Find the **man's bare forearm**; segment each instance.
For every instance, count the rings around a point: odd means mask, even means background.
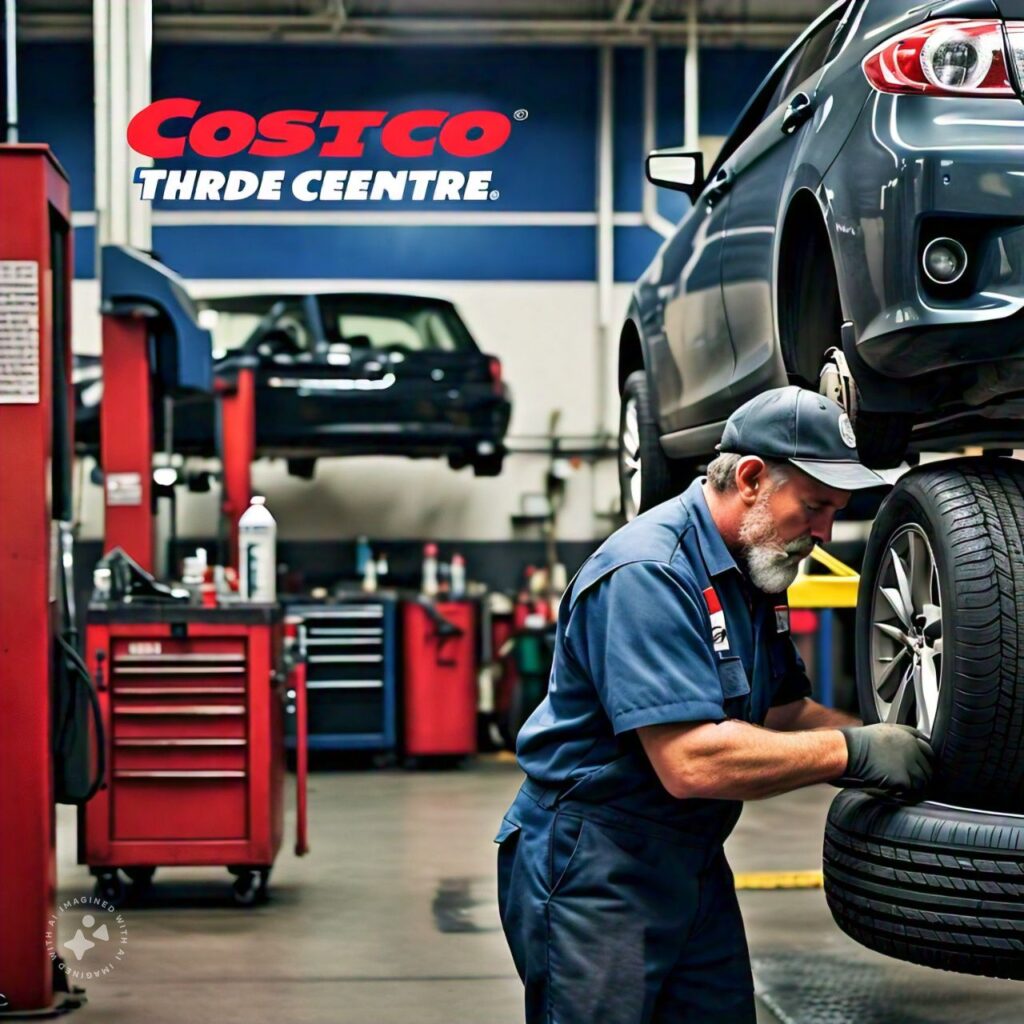
[[[810,785],[836,779],[846,771],[848,755],[845,738],[836,730],[780,732],[733,720],[717,723],[703,723],[687,726],[672,725],[647,727],[639,730],[642,743],[662,783],[671,794],[679,798],[706,798],[744,800],[761,799]]]
[[[768,713],[765,722],[767,728],[780,731],[793,731],[826,728],[834,729],[862,725],[861,720],[845,712],[827,707],[808,698],[771,708]]]

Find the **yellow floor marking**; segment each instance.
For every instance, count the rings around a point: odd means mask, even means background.
[[[812,870],[785,871],[740,873],[735,875],[736,890],[818,889],[823,887],[823,876],[821,871]]]

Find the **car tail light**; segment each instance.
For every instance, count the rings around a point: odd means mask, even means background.
[[[492,380],[496,392],[500,392],[502,381],[502,365],[500,359],[491,356],[488,360],[488,367],[490,379]]]
[[[949,96],[962,95],[1001,97],[1017,96],[1008,74],[1004,43],[1003,22],[995,20],[944,19],[920,25],[889,40],[864,59],[863,67],[870,84],[877,90],[887,93]],[[1007,26],[1011,40],[1015,36],[1021,46],[1014,45],[1019,68],[1024,60],[1024,24]]]
[[[1017,84],[1024,83],[1024,22],[1014,22],[1006,24],[1007,35],[1010,48],[1010,55],[1016,71]]]

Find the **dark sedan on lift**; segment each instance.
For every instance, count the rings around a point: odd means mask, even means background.
[[[242,361],[254,363],[256,371],[256,454],[287,459],[291,473],[311,477],[317,458],[328,456],[391,455],[447,458],[454,469],[470,465],[478,476],[493,476],[501,472],[512,402],[497,358],[482,353],[452,303],[440,299],[396,294],[359,293],[263,294],[197,300],[199,321],[211,330],[214,339],[215,374],[226,377]],[[183,455],[212,456],[216,455],[214,407],[208,402],[180,407],[173,418],[173,449]],[[80,360],[76,374],[77,415],[76,434],[80,450],[94,452],[98,444],[98,411],[102,388],[99,359]],[[158,437],[163,431],[161,410],[156,410]]]

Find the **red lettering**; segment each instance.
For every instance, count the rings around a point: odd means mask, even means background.
[[[155,101],[132,117],[127,130],[127,143],[136,152],[155,159],[181,158],[188,147],[199,156],[210,158],[230,157],[245,152],[257,157],[288,157],[307,151],[316,144],[318,127],[334,131],[320,147],[319,156],[335,158],[356,158],[364,156],[366,130],[380,127],[380,144],[387,153],[398,158],[420,158],[433,156],[439,142],[442,150],[455,157],[470,158],[487,155],[501,148],[510,137],[512,126],[510,118],[496,111],[476,110],[453,114],[439,110],[416,110],[401,112],[389,118],[385,110],[330,110],[322,112],[298,108],[268,112],[258,121],[250,114],[236,110],[213,111],[195,120],[201,101],[185,98],[173,98]],[[166,123],[179,119],[193,122],[186,136],[163,134]]]
[[[413,132],[423,129],[439,127],[448,116],[448,111],[430,110],[418,110],[398,114],[391,118],[383,127],[381,133],[381,142],[385,150],[393,156],[410,158],[431,156],[435,150],[436,134],[424,140],[413,138]]]
[[[260,119],[258,125],[259,138],[251,145],[250,152],[253,156],[268,157],[290,156],[303,152],[312,146],[315,140],[315,132],[310,126],[317,120],[318,112],[308,110],[282,110],[269,113]]]
[[[241,111],[225,110],[205,115],[195,122],[189,134],[189,143],[194,152],[201,156],[215,158],[235,155],[246,149],[254,139],[256,131],[256,122],[254,117]],[[218,133],[227,133],[218,139]]]
[[[332,157],[359,157],[363,155],[365,147],[361,140],[365,128],[379,126],[386,118],[386,111],[353,111],[329,110],[324,113],[320,123],[321,127],[337,127],[334,137],[322,145],[318,155]]]
[[[461,157],[477,157],[489,154],[500,148],[507,140],[511,132],[511,121],[504,115],[493,111],[477,110],[457,114],[446,121],[440,132],[439,141],[443,149],[452,156]],[[469,133],[475,130],[481,132],[477,138],[469,139]]]
[[[127,142],[135,152],[154,158],[178,157],[184,154],[185,136],[173,137],[162,135],[159,130],[166,121],[178,118],[193,119],[200,106],[200,101],[184,98],[170,98],[153,102],[133,116],[127,128]]]

